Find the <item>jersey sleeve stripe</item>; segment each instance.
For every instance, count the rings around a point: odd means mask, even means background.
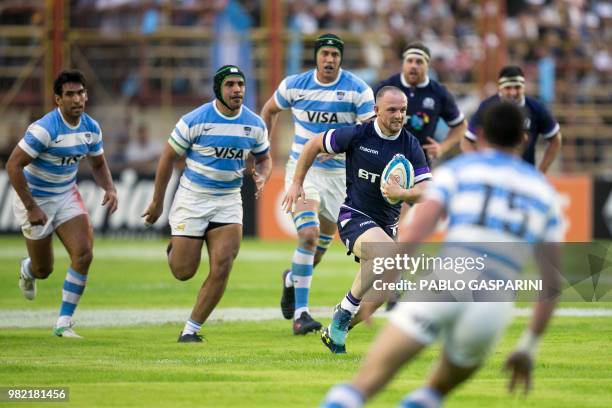
[[[424,167],[414,169],[414,173],[415,177],[426,173],[432,175],[428,166],[426,166]]]
[[[169,145],[174,149],[177,154],[182,155],[185,153],[186,149],[179,145],[172,137],[168,139],[168,141]]]
[[[334,146],[335,142],[334,143],[333,138],[334,130],[330,130],[325,133],[324,132],[323,141],[323,146],[326,153],[330,154],[334,154],[338,153],[334,150]]]
[[[550,138],[554,136],[559,132],[560,128],[559,124],[557,122],[554,127],[550,132],[541,135],[546,139]]]
[[[415,184],[417,184],[423,181],[425,181],[431,179],[432,179],[432,177],[431,173],[428,172],[417,176],[415,176]]]
[[[30,156],[34,158],[35,158],[39,155],[40,151],[36,149],[29,144],[27,142],[25,138],[18,143],[19,147],[23,150]],[[40,143],[38,142],[36,141],[36,143]]]
[[[448,122],[447,123],[449,127],[453,127],[457,126],[464,121],[465,117],[464,117],[463,113],[460,112],[458,117],[455,119]]]
[[[285,110],[290,108],[290,105],[288,101],[277,91],[276,91],[273,96],[276,104],[281,109]]]
[[[475,142],[477,138],[475,134],[470,131],[469,129],[465,131],[464,137],[467,139],[471,141]]]

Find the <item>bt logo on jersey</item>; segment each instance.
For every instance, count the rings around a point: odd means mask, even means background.
[[[358,177],[364,179],[368,180],[372,183],[376,183],[377,178],[381,177],[380,176],[379,174],[369,172],[363,169],[358,169]]]

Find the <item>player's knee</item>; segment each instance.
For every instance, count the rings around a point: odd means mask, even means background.
[[[53,265],[35,265],[33,262],[30,266],[30,269],[32,273],[36,279],[46,279],[53,271]]]
[[[173,275],[177,280],[184,281],[191,279],[195,275],[197,268],[190,265],[176,265],[170,262],[170,268]]]
[[[219,257],[214,260],[214,264],[211,270],[211,276],[213,279],[224,280],[228,279],[233,263],[235,257],[230,254],[224,255]]]
[[[73,255],[71,256],[73,264],[78,265],[78,270],[87,270],[91,264],[93,260],[93,252],[91,248],[83,248]]]
[[[298,236],[299,242],[300,247],[314,251],[317,245],[319,237],[319,228],[306,228],[298,232]]]

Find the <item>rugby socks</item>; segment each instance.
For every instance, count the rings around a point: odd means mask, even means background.
[[[443,397],[438,391],[428,387],[423,387],[416,390],[410,394],[405,397],[400,403],[399,407],[404,408],[437,408],[442,407]]]
[[[324,408],[361,408],[364,404],[364,397],[357,389],[347,384],[342,384],[334,387],[329,391],[321,405]]]
[[[201,328],[202,324],[203,323],[199,323],[191,319],[188,319],[181,334],[181,335],[198,334]]]
[[[321,234],[319,237],[319,241],[315,251],[324,254],[330,245],[333,239],[333,235],[327,235]],[[285,287],[289,288],[294,286],[292,274],[292,270],[286,275],[285,280]]]
[[[318,244],[316,248],[316,251],[322,254],[324,254],[331,244],[333,239],[333,235],[330,235],[320,234]]]
[[[84,291],[86,285],[87,275],[82,274],[69,267],[66,276],[63,286],[62,295],[62,301],[59,316],[56,327],[66,327],[70,326],[70,322],[73,314]]]
[[[354,297],[350,291],[346,294],[346,295],[341,302],[341,308],[348,311],[353,315],[354,315],[358,312],[361,300]]]
[[[295,305],[294,320],[299,318],[304,311],[309,312],[308,305],[309,292],[312,280],[314,257],[314,252],[298,247],[295,251],[292,260],[292,274],[291,272],[295,294]]]

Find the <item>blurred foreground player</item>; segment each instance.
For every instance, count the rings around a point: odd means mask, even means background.
[[[210,267],[209,273],[201,288],[191,314],[178,338],[178,342],[202,342],[201,327],[220,300],[225,290],[233,262],[238,253],[242,236],[243,207],[240,192],[247,155],[252,154],[256,160],[252,175],[257,188],[256,197],[260,195],[271,171],[271,163],[266,126],[261,118],[242,104],[246,88],[244,73],[237,66],[227,65],[218,69],[214,77],[214,92],[216,99],[199,107],[181,118],[176,125],[161,156],[156,174],[153,199],[143,216],[146,224],[153,224],[163,212],[163,201],[174,163],[182,156],[186,156],[186,165],[169,214],[169,220],[172,235],[168,249],[168,261],[172,274],[181,281],[188,280],[194,276],[200,264],[202,245],[206,241]]]
[[[372,122],[328,131],[312,139],[306,145],[298,162],[292,184],[288,190],[283,202],[287,212],[297,202],[304,199],[304,179],[317,154],[324,152],[331,154],[346,153],[347,168],[346,173],[347,188],[345,201],[340,208],[338,223],[340,237],[350,253],[354,254],[361,263],[369,261],[369,255],[362,251],[362,244],[392,242],[396,234],[401,202],[416,203],[431,176],[424,153],[417,139],[403,127],[407,106],[407,97],[398,87],[386,86],[379,90],[376,97],[375,111],[378,117]],[[322,342],[334,353],[346,353],[345,342],[351,321],[360,309],[362,300],[373,282],[362,280],[362,274],[358,272],[349,291],[335,308],[331,324],[322,331]],[[381,191],[381,176],[386,166],[398,152],[411,162],[414,168],[415,187],[404,189],[397,182],[384,184]],[[373,312],[381,303],[369,302]],[[384,197],[398,202],[391,205]]]
[[[93,230],[88,214],[76,185],[76,175],[80,161],[87,156],[89,160],[95,181],[106,191],[101,205],[106,205],[110,215],[117,209],[117,193],[103,151],[102,134],[99,124],[83,111],[88,100],[85,77],[79,70],[62,71],[54,82],[54,100],[58,107],[29,126],[23,138],[15,148],[7,163],[7,172],[18,197],[14,204],[14,213],[22,228],[29,256],[21,262],[19,286],[26,299],[33,300],[36,294],[36,279],[46,279],[52,272],[54,264],[52,242],[54,230],[69,254],[71,262],[63,285],[61,306],[58,319],[53,332],[56,336],[77,338],[81,337],[73,329],[72,316],[85,289],[89,268],[93,258]]]
[[[518,157],[523,136],[523,116],[516,104],[500,103],[490,107],[484,119],[484,135],[479,135],[480,152],[465,155],[450,161],[434,173],[434,180],[425,194],[424,202],[418,206],[412,222],[400,231],[400,242],[421,243],[433,230],[439,218],[446,212],[451,222],[445,242],[517,242],[536,245],[535,252],[544,287],[556,292],[559,287],[559,256],[557,244],[562,238],[561,216],[556,194],[543,175]],[[406,396],[399,406],[418,408],[439,408],[448,394],[480,368],[486,356],[511,319],[513,304],[509,302],[405,302],[398,305],[391,314],[390,321],[374,342],[359,372],[350,385],[339,385],[329,391],[322,406],[329,407],[360,407],[384,387],[401,367],[439,337],[443,337],[443,354],[425,386]],[[554,297],[542,296],[536,304],[531,322],[513,353],[507,359],[505,368],[511,371],[510,391],[522,383],[527,393],[531,385],[531,372],[538,342],[552,314],[556,302]],[[524,263],[523,254],[490,252],[489,258],[507,260],[514,267],[513,274],[520,272]],[[503,249],[500,243],[495,249]]]

